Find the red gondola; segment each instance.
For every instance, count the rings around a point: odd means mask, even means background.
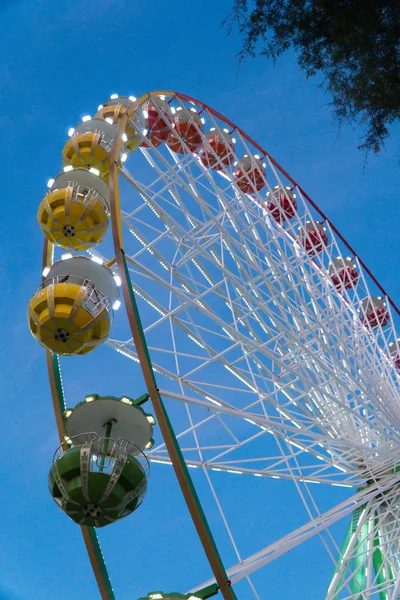
[[[294,217],[297,209],[296,196],[289,187],[276,186],[272,192],[268,192],[267,197],[268,203],[267,207],[272,217],[279,223],[284,222]]]
[[[338,289],[342,287],[349,289],[356,286],[358,282],[359,276],[354,260],[348,257],[339,257],[331,262],[328,273],[334,286]]]
[[[300,230],[298,239],[300,244],[309,255],[315,255],[323,251],[328,244],[328,237],[326,232],[326,228],[321,222],[315,221],[307,221],[305,225]]]
[[[235,164],[234,178],[237,185],[243,193],[250,193],[255,191],[259,191],[265,186],[265,166],[257,155],[253,156],[250,156],[246,154]]]
[[[179,107],[173,117],[173,127],[174,131],[170,133],[167,142],[168,146],[175,152],[181,154],[187,153],[189,149],[192,153],[198,149],[202,142],[202,138],[203,122],[201,118],[193,108],[189,110],[185,108]]]
[[[170,134],[170,125],[172,122],[172,112],[168,103],[161,97],[151,97],[145,102],[139,110],[142,110],[145,121],[145,134],[147,138],[153,146],[157,146],[167,141]],[[142,146],[148,147],[151,145],[143,141]]]
[[[389,313],[385,301],[380,297],[367,297],[362,300],[360,304],[360,314],[362,322],[369,325],[373,330],[379,326],[383,327],[386,326],[389,321]]]
[[[227,129],[222,130],[220,129],[212,128],[205,136],[206,140],[199,152],[199,156],[203,164],[210,169],[219,169],[223,166],[227,166],[231,165],[234,159],[234,152],[233,150],[234,140],[229,133]]]

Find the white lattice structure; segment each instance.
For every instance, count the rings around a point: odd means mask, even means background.
[[[311,537],[319,533],[336,568],[326,598],[396,598],[400,595],[399,544],[399,462],[400,429],[399,378],[391,351],[396,340],[394,319],[397,315],[361,263],[342,242],[331,224],[286,173],[240,130],[205,106],[178,95],[166,98],[171,109],[192,108],[192,130],[202,141],[198,151],[190,151],[171,123],[166,123],[186,152],[177,155],[164,143],[154,146],[146,129],[140,134],[144,143],[121,167],[121,201],[125,254],[161,395],[180,404],[182,417],[177,435],[187,466],[203,470],[236,550],[236,544],[224,514],[224,499],[214,491],[213,471],[252,477],[294,480],[310,517],[310,522],[245,560],[238,555],[238,564],[227,570],[232,582],[240,580]],[[327,512],[319,513],[308,483],[349,488],[349,498]],[[229,160],[220,160],[208,143],[210,128],[225,129],[235,141]],[[359,276],[346,285],[335,285],[328,271],[333,259],[346,255]],[[289,220],[277,219],[268,204],[276,193],[276,185],[288,201],[295,196],[296,211]],[[242,156],[257,156],[256,186],[253,172],[245,176],[248,186],[239,185],[233,174]],[[373,329],[364,298],[382,296],[386,319],[378,319]],[[107,340],[107,345],[126,357],[138,362],[133,340],[129,338]],[[330,533],[330,526],[344,517],[352,518],[344,550]],[[162,443],[148,453],[152,463],[171,463]],[[321,231],[322,244],[304,245],[309,229]],[[211,154],[218,168],[210,169],[201,157],[201,147]],[[139,108],[136,114],[138,130],[144,117]],[[102,257],[96,248],[89,254]],[[263,597],[251,586],[254,597]]]

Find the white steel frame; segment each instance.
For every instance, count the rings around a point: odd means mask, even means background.
[[[121,171],[126,183],[122,196],[122,220],[127,231],[125,251],[134,291],[137,296],[148,345],[163,397],[182,406],[182,422],[174,424],[187,466],[203,470],[239,561],[227,571],[233,582],[239,580],[318,533],[337,571],[326,598],[360,598],[351,586],[356,574],[348,566],[361,547],[359,533],[368,522],[368,534],[363,542],[366,579],[361,598],[397,598],[400,583],[399,550],[400,497],[397,488],[400,476],[396,471],[400,441],[399,379],[388,346],[396,340],[394,317],[388,302],[389,325],[372,330],[360,318],[361,299],[380,294],[354,256],[360,277],[357,286],[337,291],[326,272],[331,261],[347,252],[325,220],[328,246],[311,258],[298,243],[298,232],[308,220],[321,221],[313,208],[266,155],[261,157],[266,165],[263,190],[250,194],[242,193],[233,180],[233,168],[221,165],[218,171],[205,168],[195,153],[176,155],[164,144],[135,152]],[[223,499],[216,494],[212,481],[213,472],[293,481],[310,518],[307,524],[243,561],[223,511]],[[268,212],[266,194],[277,186],[288,186],[294,190],[298,207],[294,219],[279,225]],[[321,515],[309,484],[322,484],[355,489],[353,496]],[[335,540],[328,527],[359,509],[363,512],[344,557],[338,561],[341,540]],[[372,558],[378,536],[385,570],[385,586],[378,584],[372,568]],[[257,152],[239,130],[229,128],[236,141],[235,160]],[[137,362],[133,339],[109,339],[108,346]],[[164,444],[157,445],[148,455],[153,463],[170,464]],[[199,109],[208,127],[227,127],[205,107]],[[170,106],[191,106],[176,97]],[[260,597],[249,578],[253,596]],[[88,253],[101,257],[96,249]]]

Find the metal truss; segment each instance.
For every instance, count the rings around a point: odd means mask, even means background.
[[[299,233],[307,221],[322,221],[299,187],[265,153],[264,189],[245,195],[235,184],[231,168],[220,163],[218,171],[207,169],[195,153],[175,154],[164,145],[153,147],[150,143],[133,154],[128,168],[122,168],[122,221],[126,230],[124,250],[145,333],[162,396],[182,408],[173,423],[188,467],[203,470],[236,552],[240,542],[233,537],[223,510],[224,498],[215,492],[212,481],[215,471],[226,473],[226,477],[238,475],[267,478],[292,480],[310,518],[305,526],[228,570],[233,582],[247,576],[313,535],[319,535],[335,570],[326,598],[397,598],[399,589],[398,538],[398,449],[400,442],[399,380],[388,345],[396,340],[394,318],[388,302],[389,324],[372,330],[365,322],[361,300],[379,293],[357,256],[352,256],[360,276],[356,287],[336,289],[327,273],[331,260],[348,252],[327,219],[323,222],[329,241],[322,251],[311,256],[299,244]],[[297,197],[297,210],[292,220],[279,224],[267,209],[266,193],[277,187],[290,187]],[[362,489],[328,513],[321,514],[310,489],[312,483]],[[229,124],[230,133],[236,138],[235,161],[244,154],[255,155],[256,149],[241,131]],[[108,345],[131,360],[138,360],[132,339],[110,339]],[[352,521],[345,546],[330,533],[330,525],[346,516]],[[204,105],[199,111],[209,127],[225,128],[227,124]],[[157,445],[148,456],[155,463],[170,464],[164,444]],[[175,96],[174,107],[190,105]],[[197,120],[192,123],[206,142]],[[253,596],[259,597],[250,580]]]

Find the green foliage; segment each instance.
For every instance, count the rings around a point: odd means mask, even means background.
[[[235,0],[232,13],[225,22],[230,28],[238,26],[243,36],[243,46],[239,56],[240,60],[260,54],[275,61],[282,53],[292,47],[296,52],[299,64],[308,77],[320,74],[323,78],[323,87],[331,94],[333,113],[340,123],[362,123],[365,128],[365,134],[359,147],[367,151],[379,152],[389,133],[389,126],[400,117],[400,0],[257,0],[250,11],[247,0]]]

